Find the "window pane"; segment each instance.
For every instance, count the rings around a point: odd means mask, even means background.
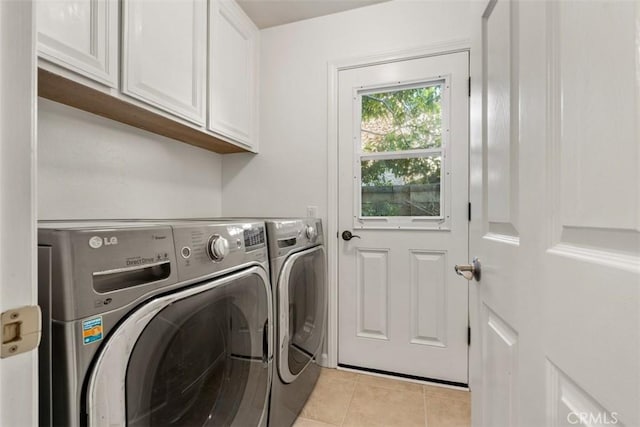
[[[362,152],[384,152],[431,148],[440,148],[442,143],[442,130],[441,99],[442,83],[425,87],[377,93],[370,93],[362,95],[361,143]]]
[[[415,158],[386,160],[361,160],[361,216],[366,217],[393,216],[425,216],[429,217],[440,216],[441,211],[440,204],[441,162],[440,156],[428,156]]]

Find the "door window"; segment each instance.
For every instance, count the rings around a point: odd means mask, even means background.
[[[446,98],[449,92],[446,79],[408,85],[360,90],[357,94],[359,141],[356,141],[355,190],[354,194],[358,194],[356,210],[357,214],[356,226],[364,227],[425,225],[424,221],[441,222],[445,218],[446,210],[444,205],[446,141],[447,135]]]
[[[158,313],[149,323],[140,336],[132,352],[126,378],[127,426],[240,425],[258,425],[263,414],[269,387],[269,375],[267,365],[263,363],[263,342],[268,312],[268,294],[263,280],[258,275],[251,275],[175,302]]]

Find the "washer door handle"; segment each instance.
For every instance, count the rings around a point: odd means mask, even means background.
[[[267,317],[263,326],[262,347],[262,361],[264,364],[268,364],[269,360],[269,321]]]

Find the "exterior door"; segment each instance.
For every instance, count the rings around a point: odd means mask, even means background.
[[[324,332],[325,316],[327,308],[327,298],[325,274],[325,253],[322,245],[315,248],[296,253],[290,256],[283,265],[277,287],[279,307],[278,349],[278,370],[281,380],[288,384],[294,381],[297,377],[318,354],[324,339]]]
[[[480,280],[470,282],[472,331],[471,358],[472,421],[474,426],[503,426],[640,425],[640,220],[640,132],[638,126],[640,99],[637,25],[640,9],[638,2],[522,2],[495,0],[473,4],[474,44],[472,48],[471,183],[472,218],[470,233],[470,255],[479,257],[482,266]]]
[[[90,425],[167,426],[198,425],[252,426],[265,426],[267,421],[268,400],[271,382],[271,356],[270,341],[271,307],[270,284],[263,269],[255,267],[248,270],[172,294],[154,299],[133,313],[111,335],[98,358],[88,384],[87,406]]]
[[[0,194],[0,313],[19,307],[37,304],[36,241],[36,156],[35,125],[36,121],[35,38],[33,1],[0,1],[0,40],[7,41],[0,44],[0,182],[2,186]],[[37,350],[0,359],[0,426],[33,426],[38,424],[38,385]]]
[[[466,259],[468,246],[468,52],[459,52],[339,71],[339,227],[343,237],[339,246],[339,365],[439,380],[459,384],[467,384],[468,287],[457,279],[453,268],[457,256]]]

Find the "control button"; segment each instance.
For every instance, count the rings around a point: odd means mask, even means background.
[[[181,255],[184,259],[188,259],[191,255],[191,249],[188,247],[183,247],[181,250]]]
[[[311,226],[307,226],[305,230],[306,237],[311,241],[314,241],[317,237],[317,231],[315,227]]]
[[[227,239],[218,235],[212,235],[207,246],[207,251],[210,258],[214,261],[220,261],[224,259],[229,253],[229,243]]]

